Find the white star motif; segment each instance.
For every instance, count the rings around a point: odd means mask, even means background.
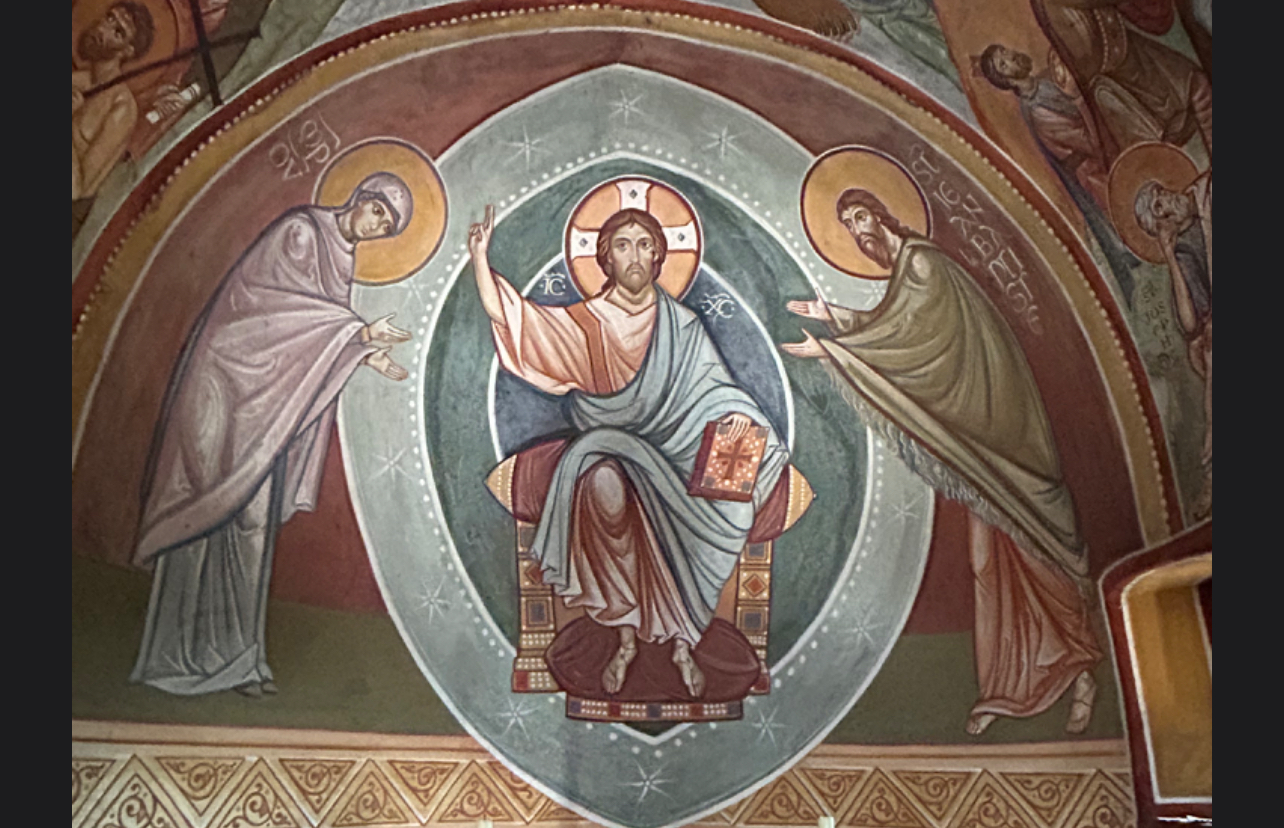
[[[641,778],[638,782],[622,783],[626,786],[638,788],[640,792],[637,803],[641,803],[649,793],[654,792],[668,796],[660,787],[672,780],[660,778],[664,765],[649,774],[639,763],[637,769]]]
[[[738,154],[742,154],[741,150],[735,145],[734,140],[740,136],[730,134],[728,127],[723,127],[720,131],[711,133],[705,133],[705,136],[713,140],[702,148],[707,150],[712,149],[716,149],[719,159],[724,161],[728,150]]]
[[[621,92],[619,100],[612,102],[612,111],[610,117],[614,117],[617,115],[623,115],[623,123],[626,128],[629,123],[629,119],[631,115],[641,115],[645,114],[638,105],[639,101],[642,99],[642,95],[637,95],[631,98],[625,93]]]
[[[441,595],[446,583],[441,581],[430,591],[429,585],[425,584],[420,596],[421,600],[419,605],[420,609],[426,610],[428,617],[427,622],[430,627],[438,615],[444,616],[451,607],[451,603]]]
[[[884,622],[874,623],[870,623],[871,612],[867,612],[863,618],[859,620],[851,627],[845,631],[854,638],[858,644],[862,638],[871,645],[875,643],[872,636],[872,632],[888,625]]]
[[[414,310],[428,307],[431,303],[426,294],[427,287],[421,280],[412,278],[400,284],[405,290],[403,295],[402,308],[410,304]]]
[[[507,723],[502,733],[506,736],[513,727],[517,727],[525,738],[529,736],[526,726],[525,716],[535,711],[535,706],[528,706],[526,701],[517,702],[510,698],[507,702],[507,709],[498,714],[498,718]]]
[[[402,459],[409,449],[403,448],[394,454],[386,455],[376,455],[376,459],[382,464],[370,477],[372,481],[389,473],[394,479],[399,475],[408,480],[413,480],[412,475],[403,468],[401,464]]]
[[[775,729],[787,729],[786,725],[775,721],[777,710],[774,707],[769,715],[759,709],[758,714],[758,721],[750,723],[750,726],[758,730],[758,736],[756,741],[761,742],[765,739],[769,739],[774,747],[778,744],[775,734]]]
[[[903,524],[911,520],[917,520],[920,516],[917,509],[921,502],[919,498],[916,496],[907,501],[894,504],[891,508],[892,513],[891,518]]]
[[[505,142],[508,146],[517,148],[517,150],[509,160],[510,162],[524,157],[526,170],[530,169],[533,156],[538,153],[547,152],[538,146],[544,140],[539,138],[530,139],[527,128],[523,127],[522,141],[515,141]]]

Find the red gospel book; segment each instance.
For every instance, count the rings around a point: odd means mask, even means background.
[[[764,426],[751,426],[739,440],[732,440],[729,436],[731,429],[729,424],[713,421],[706,424],[702,442],[688,486],[688,493],[693,496],[742,502],[750,501],[766,445],[769,429]]]

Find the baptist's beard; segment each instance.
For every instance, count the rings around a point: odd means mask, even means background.
[[[892,265],[891,253],[884,239],[870,234],[860,234],[857,239],[858,246],[868,257],[881,267],[890,269]]]
[[[1024,53],[1017,53],[1013,56],[1019,67],[1019,73],[1015,76],[1020,79],[1028,77],[1033,69],[1032,57]]]

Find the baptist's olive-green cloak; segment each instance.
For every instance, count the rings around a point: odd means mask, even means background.
[[[1087,557],[1078,529],[1070,493],[1064,483],[1046,411],[1020,346],[1004,319],[967,273],[942,250],[926,239],[910,238],[899,253],[885,297],[875,309],[866,312],[832,308],[834,338],[821,340],[831,369],[866,424],[882,435],[912,469],[948,497],[964,502],[985,521],[1007,532],[1023,549],[1042,554],[1078,575],[1086,573]]]

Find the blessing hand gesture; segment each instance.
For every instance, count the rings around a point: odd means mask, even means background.
[[[494,226],[494,205],[487,205],[485,209],[485,217],[483,223],[473,223],[470,228],[468,240],[470,255],[475,259],[486,255]]]

